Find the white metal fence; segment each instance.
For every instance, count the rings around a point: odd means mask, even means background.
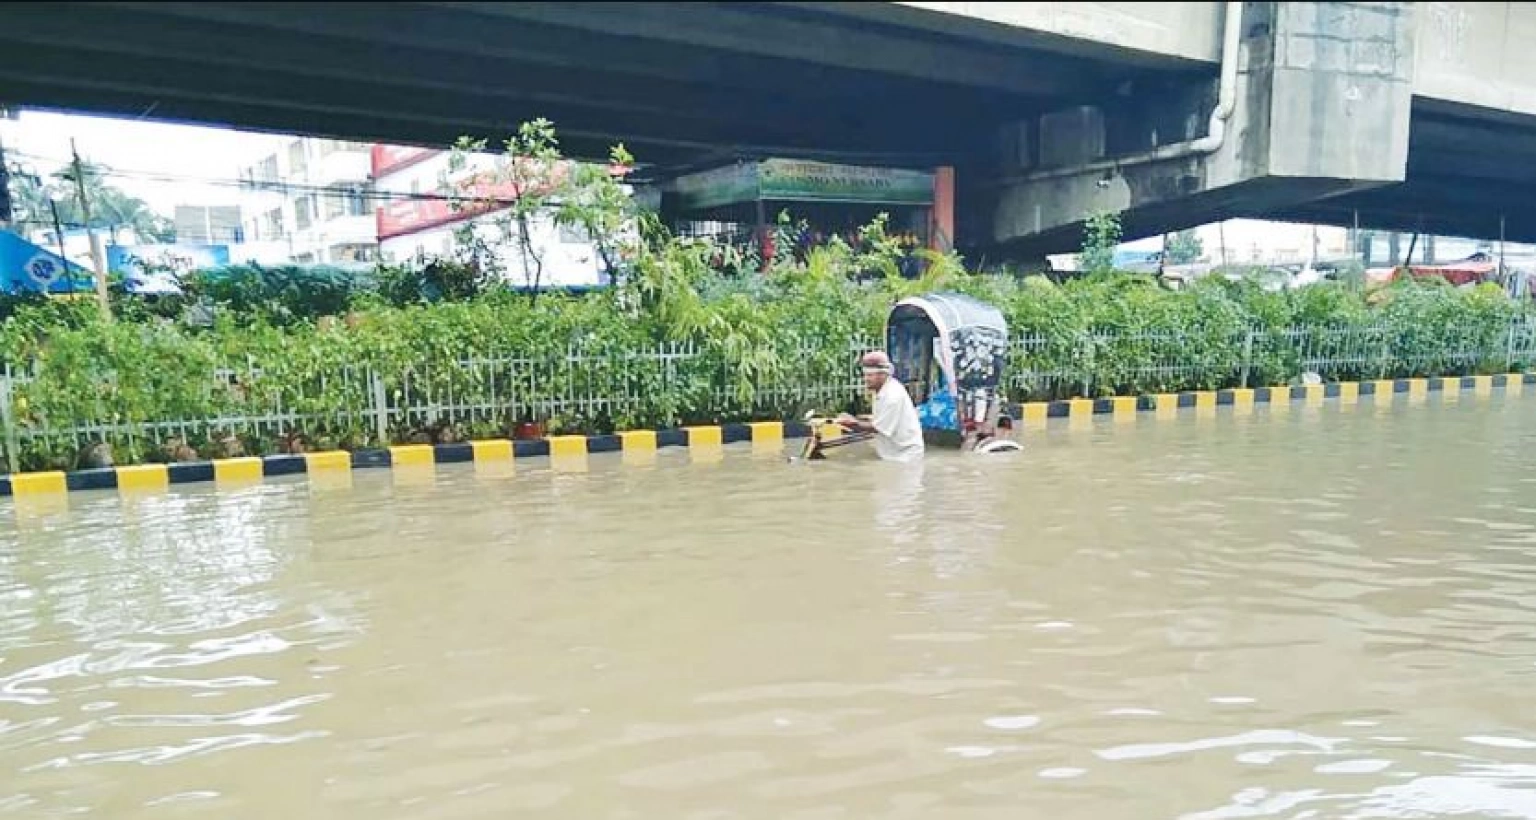
[[[82,449],[107,441],[121,462],[174,456],[165,446],[192,448],[204,456],[272,452],[301,434],[308,449],[508,435],[523,420],[550,421],[556,430],[641,428],[677,423],[795,416],[809,409],[840,411],[862,398],[856,360],[875,340],[853,338],[843,350],[810,349],[773,352],[774,367],[758,368],[688,344],[667,344],[644,350],[569,349],[558,355],[491,357],[414,366],[389,373],[355,366],[297,380],[248,365],[217,370],[203,383],[181,391],[184,411],[169,418],[137,418],[109,373],[88,400],[68,402],[69,412],[40,413],[37,374],[0,371],[0,465],[11,471],[73,466]],[[1280,331],[1115,333],[1020,336],[1012,344],[1005,388],[1012,401],[1281,384],[1309,370],[1330,381],[1511,371],[1536,365],[1536,323],[1523,318],[1504,327],[1438,327],[1421,331],[1381,325]]]
[[[1338,381],[1511,371],[1536,365],[1536,321],[1522,317],[1506,324],[1451,326],[1417,329],[1385,324],[1225,332],[1084,333],[1053,337],[1038,334],[1014,339],[1007,381],[1009,396],[1051,399],[1076,396],[1141,395],[1182,390],[1266,386],[1284,383],[1310,371],[1329,381]]]
[[[188,447],[205,456],[260,454],[302,446],[310,449],[509,436],[523,420],[549,422],[551,431],[637,429],[678,423],[778,417],[810,409],[842,411],[860,397],[862,381],[852,363],[873,344],[853,339],[843,351],[803,349],[778,352],[781,366],[761,373],[727,365],[719,353],[681,342],[640,350],[597,350],[572,348],[553,356],[488,357],[417,365],[388,372],[364,367],[343,367],[298,380],[252,365],[216,369],[178,404],[195,406],[195,411],[170,417],[135,418],[113,379],[107,376],[90,398],[68,402],[67,415],[41,412],[34,389],[45,383],[37,374],[0,368],[0,471],[73,467],[79,453],[100,442],[108,442],[118,462],[172,458],[177,448]]]

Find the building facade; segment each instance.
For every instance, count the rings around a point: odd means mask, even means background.
[[[242,191],[241,213],[243,241],[267,247],[287,247],[287,260],[299,264],[366,265],[377,259],[376,204],[372,176],[370,144],[315,138],[296,138],[281,149],[261,157],[241,169]]]
[[[372,152],[372,171],[379,198],[376,232],[381,260],[387,263],[408,263],[455,256],[461,251],[459,233],[468,227],[495,258],[495,265],[508,284],[516,287],[533,286],[535,277],[513,238],[506,235],[501,227],[507,210],[482,203],[455,206],[448,198],[450,194],[468,195],[485,201],[499,198],[494,183],[473,181],[495,168],[496,156],[488,154],[469,155],[461,169],[452,170],[450,151],[410,147],[375,145]],[[532,245],[542,264],[538,285],[552,287],[585,287],[606,284],[607,277],[604,263],[592,242],[579,228],[557,225],[550,215],[531,220]]]

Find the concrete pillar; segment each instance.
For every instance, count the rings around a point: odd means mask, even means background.
[[[955,171],[953,167],[946,166],[935,169],[933,198],[929,234],[929,247],[936,252],[947,252],[953,248],[955,233]]]
[[[1033,167],[1005,168],[992,213],[992,243],[1026,253],[1073,251],[1081,242],[1083,219],[1100,210],[1121,213],[1127,237],[1147,236],[1239,215],[1254,214],[1356,189],[1401,181],[1405,177],[1414,58],[1412,3],[1302,2],[1244,2],[1236,102],[1222,145],[1212,152],[1184,152],[1168,148],[1206,135],[1208,116],[1218,96],[1214,79],[1132,81],[1129,96],[1103,101],[1088,114],[1079,107],[1041,119]],[[1146,161],[1148,150],[1158,146],[1177,157]],[[1070,142],[1085,147],[1075,156],[1068,150]],[[1099,149],[1107,150],[1107,159],[1094,161]]]

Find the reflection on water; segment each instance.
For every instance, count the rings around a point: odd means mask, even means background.
[[[1492,400],[1379,412],[1304,412],[1055,430],[1031,437],[1025,455],[978,459],[937,452],[915,467],[843,460],[797,465],[744,447],[703,461],[672,450],[622,467],[620,456],[590,456],[579,469],[444,467],[433,476],[365,472],[332,487],[287,481],[220,494],[199,487],[151,497],[74,496],[67,508],[0,513],[0,816],[480,818],[524,814],[576,818],[1005,818],[1536,817],[1536,722],[1528,703],[1536,675],[1536,465],[1536,405]]]

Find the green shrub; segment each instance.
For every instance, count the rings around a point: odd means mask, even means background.
[[[187,278],[183,285],[190,298],[202,297],[240,316],[258,316],[281,325],[345,313],[354,297],[373,289],[373,275],[327,266],[306,266],[290,265],[267,267],[251,264],[199,271]]]
[[[1009,397],[1016,401],[1282,384],[1311,369],[1331,380],[1493,372],[1528,363],[1510,360],[1511,327],[1530,312],[1492,287],[1461,289],[1405,281],[1373,296],[1337,282],[1282,293],[1211,277],[1181,291],[1166,291],[1144,276],[1098,275],[1066,282],[967,275],[952,258],[934,258],[923,280],[856,281],[863,262],[845,249],[817,249],[800,263],[781,262],[763,276],[727,278],[708,267],[715,250],[705,242],[665,239],[641,256],[622,288],[579,295],[550,294],[537,302],[501,290],[458,301],[390,305],[378,299],[343,322],[317,321],[312,314],[344,309],[343,291],[356,303],[354,286],[324,284],[325,297],[302,296],[291,279],[277,302],[241,312],[246,295],[231,297],[210,328],[156,319],[102,325],[88,300],[18,304],[0,325],[0,361],[19,375],[12,410],[22,433],[24,469],[72,467],[90,442],[107,442],[117,463],[162,459],[177,445],[208,456],[226,453],[232,438],[247,453],[509,435],[521,421],[545,421],[551,432],[580,432],[797,416],[806,410],[843,410],[862,400],[852,365],[859,344],[877,343],[888,307],[903,296],[938,288],[964,291],[1001,307],[1018,342],[1010,366]],[[392,411],[381,441],[373,408],[380,389]],[[219,419],[267,419],[263,424],[208,421]]]

